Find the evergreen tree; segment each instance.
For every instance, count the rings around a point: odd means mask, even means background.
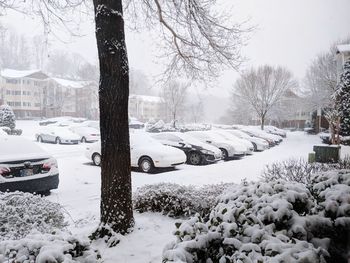
[[[336,107],[339,113],[340,119],[340,126],[341,134],[344,135],[349,136],[350,134],[350,60],[344,64],[344,70],[340,77],[340,79],[336,92],[335,90]]]
[[[15,129],[15,115],[13,111],[10,106],[6,105],[1,105],[0,108],[0,126],[8,127],[12,130]]]

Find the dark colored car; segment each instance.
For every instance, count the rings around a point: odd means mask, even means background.
[[[175,147],[182,150],[186,154],[187,158],[186,163],[193,165],[207,164],[216,162],[222,159],[222,153],[220,149],[211,145],[201,142],[189,135],[179,132],[163,132],[161,133],[156,133],[152,134],[152,137],[158,140],[165,145]]]
[[[50,190],[58,188],[59,180],[59,173],[57,163],[57,161],[33,142],[22,138],[11,136],[0,136],[0,192],[13,191],[18,191],[48,194]]]

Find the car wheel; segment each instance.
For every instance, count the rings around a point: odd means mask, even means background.
[[[42,143],[43,141],[42,137],[40,136],[38,136],[37,139],[38,142]]]
[[[220,148],[221,152],[222,152],[222,156],[223,160],[227,160],[228,158],[228,153],[226,149],[222,148]]]
[[[92,162],[93,160],[94,165],[99,166],[101,165],[101,155],[97,153],[94,153],[92,157]]]
[[[189,155],[189,159],[188,157],[189,164],[193,165],[197,165],[201,164],[201,157],[200,153],[196,152],[191,152]]]
[[[57,144],[61,144],[61,141],[59,137],[56,137],[55,142]]]
[[[152,162],[151,158],[147,157],[144,157],[140,159],[139,163],[139,167],[142,172],[148,173],[152,172],[153,168],[154,168],[153,161]]]
[[[256,143],[252,143],[254,148],[254,152],[257,152],[257,144]]]
[[[82,143],[86,143],[86,138],[84,137],[82,137],[81,141]]]

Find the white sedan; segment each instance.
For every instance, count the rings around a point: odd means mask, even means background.
[[[172,147],[163,145],[159,142],[143,132],[130,133],[131,164],[132,167],[138,167],[142,171],[147,173],[151,172],[156,168],[160,168],[175,167],[176,165],[180,165],[186,162],[186,156],[182,151]],[[91,160],[92,160],[95,165],[101,165],[101,146],[100,142],[97,142],[86,148],[86,157]]]
[[[50,125],[43,128],[37,133],[35,135],[36,140],[39,142],[46,142],[60,144],[77,144],[80,142],[81,138],[80,136],[70,131],[68,127],[64,127],[54,126]]]
[[[216,133],[224,137],[224,138],[233,142],[240,143],[246,146],[247,147],[247,151],[244,153],[250,155],[253,153],[254,149],[254,145],[249,141],[238,137],[224,130],[213,130],[212,132]]]
[[[91,127],[83,126],[73,126],[69,128],[69,129],[75,133],[80,136],[80,141],[85,143],[86,142],[95,142],[99,140],[100,138],[100,134],[99,130],[96,129]]]
[[[224,130],[238,137],[249,141],[253,144],[254,148],[254,151],[263,151],[269,148],[269,143],[265,140],[264,139],[248,135],[248,134],[240,130],[236,129],[237,130]]]
[[[247,147],[243,144],[237,141],[235,142],[231,140],[228,140],[222,136],[214,132],[210,131],[189,131],[191,132],[186,132],[186,134],[190,135],[199,140],[203,142],[211,144],[215,146],[221,150],[222,152],[223,159],[227,159],[233,157],[235,157],[244,156],[247,151]]]

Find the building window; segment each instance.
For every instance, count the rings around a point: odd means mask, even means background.
[[[6,95],[11,95],[11,90],[6,90]]]
[[[6,79],[6,83],[17,84],[18,82],[18,80],[14,79]]]
[[[35,107],[40,107],[42,105],[39,103],[35,103]]]

